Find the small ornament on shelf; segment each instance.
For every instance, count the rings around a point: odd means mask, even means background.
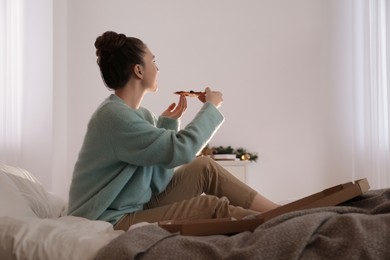
[[[208,145],[203,149],[201,154],[204,156],[210,156],[217,160],[235,160],[248,161],[252,161],[256,162],[258,158],[258,154],[253,152],[248,152],[246,149],[242,148],[235,149],[230,146],[224,147],[225,146],[211,147],[211,149]]]
[[[247,152],[246,149],[242,148],[238,148],[236,151],[236,155],[241,159],[239,160],[245,160],[254,161],[256,162],[258,158],[258,154],[253,152]]]

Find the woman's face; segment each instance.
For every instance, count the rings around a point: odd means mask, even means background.
[[[159,70],[158,69],[155,63],[155,57],[151,52],[147,46],[145,49],[145,53],[143,58],[144,60],[143,70],[144,70],[143,84],[146,90],[150,91],[151,92],[156,92],[158,88],[157,85],[157,75]]]

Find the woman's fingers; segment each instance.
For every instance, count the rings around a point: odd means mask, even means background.
[[[179,101],[177,105],[175,104],[177,103],[172,103],[168,108],[167,110],[163,112],[162,116],[163,116],[175,119],[179,119],[184,113],[187,107],[187,100],[185,96],[184,95],[180,95]]]
[[[220,107],[223,101],[222,97],[222,93],[219,91],[212,91],[208,86],[205,90],[205,98],[206,102],[209,102],[215,105],[217,108]]]

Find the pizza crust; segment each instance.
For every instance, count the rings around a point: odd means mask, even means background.
[[[192,91],[177,91],[173,93],[176,94],[180,95],[184,94],[185,96],[192,97],[198,97],[203,94],[205,94],[205,92],[200,92],[194,91],[190,90]]]

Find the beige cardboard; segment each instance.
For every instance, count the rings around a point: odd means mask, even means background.
[[[360,195],[369,190],[369,185],[367,179],[361,179],[354,182],[355,183],[350,182],[332,187],[277,208],[263,213],[258,216],[254,219],[239,220],[223,219],[212,219],[190,220],[182,220],[160,221],[159,226],[171,232],[179,232],[183,235],[196,235],[232,234],[244,231],[253,231],[256,227],[273,218],[286,213],[299,210],[322,207],[335,206]]]

